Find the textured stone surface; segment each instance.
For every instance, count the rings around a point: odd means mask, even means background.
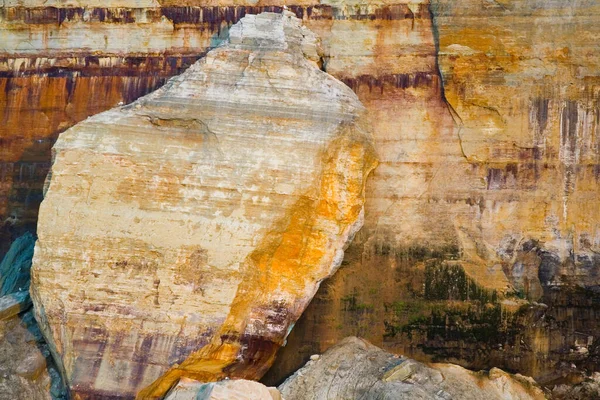
[[[211,383],[202,383],[184,378],[165,396],[165,400],[283,400],[278,390],[272,387],[267,387],[257,382],[245,380],[228,380]]]
[[[359,338],[349,337],[334,346],[316,360],[310,361],[282,384],[279,389],[286,400],[339,399],[388,399],[392,400],[445,399],[478,400],[483,399],[496,400],[525,400],[532,399],[541,400],[546,398],[543,391],[530,379],[517,375],[512,375],[495,368],[488,372],[473,372],[452,364],[435,364],[430,367],[410,359],[388,353]]]
[[[600,364],[598,296],[583,287],[598,284],[597,143],[596,131],[598,14],[596,1],[492,1],[484,0],[369,2],[300,1],[286,3],[323,41],[323,69],[350,85],[373,116],[375,144],[382,161],[367,189],[366,226],[346,253],[343,269],[323,288],[295,329],[276,369],[277,381],[298,368],[312,353],[321,352],[345,336],[358,334],[387,349],[421,359],[453,360],[474,368],[496,366],[529,374],[544,382],[567,380],[578,370],[595,370]],[[281,11],[283,2],[203,2],[174,0],[155,2],[5,1],[1,13],[0,96],[1,169],[0,204],[2,238],[17,237],[23,227],[33,227],[52,143],[59,132],[90,115],[136,98],[157,87],[221,40],[229,27],[246,13]],[[499,291],[495,302],[492,293],[482,292],[485,288]],[[0,250],[7,248],[9,240],[0,240]]]
[[[422,77],[420,85],[396,88],[374,79],[384,72],[374,66],[359,87],[352,86],[367,109],[375,116],[374,140],[381,162],[368,183],[364,226],[347,251],[341,270],[320,290],[289,339],[268,382],[272,384],[294,370],[312,354],[319,353],[347,335],[359,335],[390,350],[424,360],[448,360],[477,369],[494,366],[531,375],[545,384],[567,380],[578,370],[596,370],[600,366],[597,280],[599,275],[598,152],[597,113],[598,57],[597,46],[599,10],[596,2],[580,1],[527,2],[523,1],[462,1],[433,1],[429,8],[431,20],[415,20],[414,28],[403,38],[411,38],[410,50],[428,63],[406,63],[407,73]],[[360,32],[372,24],[390,47],[392,31],[400,42],[401,31],[375,22],[361,22]],[[346,72],[361,68],[367,62],[346,50]],[[352,49],[364,48],[365,41],[347,34],[344,41],[357,40]],[[380,53],[370,55],[373,65],[378,65]]]
[[[594,1],[512,1],[486,5],[478,1],[442,1],[434,1],[435,21],[439,37],[439,64],[444,80],[445,95],[455,114],[459,129],[461,150],[474,169],[473,177],[482,179],[478,189],[485,192],[478,215],[468,214],[458,221],[468,240],[478,245],[471,249],[461,242],[464,258],[502,266],[512,285],[526,296],[534,300],[542,299],[545,289],[571,285],[594,289],[599,287],[600,217],[597,212],[600,189],[600,127],[598,97],[600,55],[597,51],[600,28],[597,21],[600,16],[600,4]],[[485,24],[473,23],[476,15],[485,16]]]
[[[17,292],[4,296],[0,297],[0,321],[10,319],[16,316],[20,313],[30,308],[32,304],[28,291],[20,291],[22,292]]]
[[[26,229],[34,229],[44,180],[50,164],[50,149],[60,132],[89,116],[116,106],[120,102],[128,103],[162,85],[168,77],[179,73],[225,37],[228,28],[246,14],[257,14],[265,11],[282,12],[284,3],[275,1],[248,2],[218,1],[130,1],[121,0],[101,1],[12,1],[5,0],[0,6],[0,106],[0,135],[3,141],[0,151],[0,253]],[[404,39],[411,43],[410,22],[422,19],[422,11],[404,1],[357,7],[352,4],[303,0],[287,4],[288,8],[319,34],[336,39],[349,31],[358,32],[366,21],[376,20],[383,25],[400,28]],[[366,49],[339,49],[361,57],[378,49],[377,41],[395,40],[396,35],[379,38],[375,24],[370,23],[371,29],[358,37],[370,42]],[[389,63],[385,66],[391,78],[408,63],[421,63],[421,58],[408,56],[399,63]],[[336,20],[349,19],[342,30],[330,30]],[[412,50],[408,47],[400,50],[402,54],[409,54]],[[390,54],[390,60],[396,59],[396,54]]]
[[[342,258],[344,247],[361,225],[366,176],[376,164],[361,103],[347,86],[318,69],[317,39],[293,15],[268,13],[244,18],[229,30],[229,43],[213,51],[162,88],[128,106],[101,113],[64,132],[54,147],[55,155],[48,190],[41,209],[32,277],[32,292],[39,320],[56,354],[62,359],[71,390],[76,396],[113,395],[130,396],[149,385],[139,396],[145,398],[164,394],[182,375],[206,382],[226,377],[259,378],[272,362],[275,353],[314,294],[320,282],[334,272]]]
[[[552,399],[557,400],[583,400],[600,398],[600,373],[596,372],[581,382],[575,385],[561,384],[553,388],[552,393]]]

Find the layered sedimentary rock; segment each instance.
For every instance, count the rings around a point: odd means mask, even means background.
[[[219,47],[161,88],[129,105],[96,115],[61,134],[54,148],[55,155],[46,196],[42,202],[32,276],[32,293],[39,320],[54,351],[63,363],[65,376],[75,396],[131,396],[139,392],[141,399],[162,395],[182,376],[208,382],[226,377],[259,378],[270,365],[277,350],[316,291],[320,282],[333,273],[343,258],[343,249],[362,224],[365,181],[376,164],[364,108],[349,87],[320,70],[317,38],[290,13],[247,16],[230,29],[228,44]]]
[[[160,23],[162,14],[147,19],[144,13],[121,10],[126,16],[134,12],[139,18],[125,18],[114,9],[83,10],[92,4],[78,4],[39,2],[11,2],[0,3],[0,123],[0,255],[7,251],[11,241],[26,231],[35,231],[39,205],[42,199],[43,182],[50,168],[50,150],[59,133],[87,117],[124,103],[128,103],[164,84],[167,78],[179,73],[199,58],[203,51],[193,43],[187,45],[187,50],[167,52],[172,43],[163,38],[173,32],[173,24]],[[133,49],[128,41],[140,37],[140,28],[147,27],[146,40],[160,30],[156,25],[163,26],[161,39],[154,39],[162,45]],[[131,24],[123,25],[117,22],[126,20]],[[133,4],[121,4],[128,7],[137,6]],[[114,45],[105,47],[108,42]]]
[[[343,268],[321,291],[294,331],[271,384],[297,369],[312,353],[321,352],[345,336],[358,334],[387,349],[421,359],[454,360],[477,369],[495,366],[532,375],[542,382],[570,380],[579,369],[597,369],[599,358],[598,296],[588,291],[597,285],[598,220],[597,203],[597,70],[598,8],[594,1],[475,1],[317,2],[304,0],[285,4],[323,39],[323,69],[350,85],[373,116],[375,145],[383,160],[369,185],[365,227],[347,253]],[[33,225],[50,156],[50,145],[59,131],[92,114],[149,92],[223,39],[229,26],[247,13],[282,10],[283,2],[268,2],[116,1],[10,1],[1,10],[0,68],[0,106],[2,140],[15,142],[3,169],[0,193],[7,205],[2,233],[11,236],[25,223]]]
[[[444,82],[445,96],[454,111],[459,127],[461,152],[475,170],[474,175],[482,179],[484,194],[476,223],[460,219],[469,240],[485,250],[464,248],[463,258],[501,265],[512,286],[531,300],[543,299],[545,289],[571,285],[597,290],[600,284],[599,275],[600,217],[597,212],[600,189],[600,127],[598,97],[600,56],[596,50],[600,29],[596,21],[600,15],[600,5],[593,1],[542,2],[512,1],[485,5],[471,1],[456,2],[439,0],[434,2],[435,22],[439,37],[439,63]],[[475,24],[472,17],[484,14],[486,23]]]
[[[320,352],[347,335],[359,335],[393,351],[426,360],[450,360],[476,369],[496,366],[530,375],[546,384],[578,380],[578,370],[598,370],[599,339],[597,279],[599,268],[598,159],[598,57],[597,46],[599,10],[596,2],[464,1],[434,1],[429,7],[431,19],[419,23],[404,36],[425,60],[432,60],[425,65],[409,64],[414,74],[434,76],[428,85],[394,89],[371,78],[355,89],[362,102],[375,116],[374,141],[382,161],[368,184],[364,226],[347,251],[341,270],[321,290],[297,325],[269,381],[294,370],[313,353]],[[346,72],[363,67],[366,59],[345,56]],[[381,53],[375,53],[368,74],[378,76]],[[357,42],[353,48],[364,48],[364,39],[346,35]],[[388,30],[374,22],[381,37]]]
[[[309,362],[282,384],[279,388],[283,396],[289,400],[336,399],[388,399],[392,400],[441,399],[449,400],[453,399],[470,400],[490,399],[505,400],[542,400],[546,398],[543,391],[531,379],[518,375],[514,376],[498,369],[493,369],[489,372],[473,372],[452,364],[435,364],[430,367],[410,359],[389,353],[359,338],[350,336],[331,348],[321,356]]]
[[[275,1],[259,2],[220,1],[216,2],[176,1],[46,1],[36,0],[8,1],[0,2],[0,94],[0,136],[2,143],[0,154],[0,254],[8,249],[9,244],[25,230],[34,230],[45,177],[50,165],[50,149],[60,132],[89,116],[116,106],[121,102],[128,103],[164,84],[167,78],[183,71],[209,49],[221,42],[230,26],[246,14],[257,14],[265,11],[282,12],[284,3]],[[288,8],[307,23],[317,23],[329,35],[328,24],[341,17],[355,21],[375,18],[379,20],[411,20],[414,15],[405,2],[359,8],[357,16],[352,5],[304,1],[288,2]]]

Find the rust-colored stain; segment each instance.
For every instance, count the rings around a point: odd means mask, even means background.
[[[320,281],[329,274],[329,269],[335,255],[331,253],[330,238],[325,229],[333,223],[338,229],[337,235],[344,235],[359,217],[364,203],[364,184],[367,176],[377,163],[374,152],[363,136],[350,133],[332,142],[323,157],[323,168],[318,191],[300,198],[285,218],[276,225],[244,262],[244,275],[228,315],[219,332],[209,344],[198,351],[190,354],[186,360],[170,369],[160,378],[147,388],[138,393],[138,399],[158,398],[163,395],[183,376],[205,382],[215,381],[226,377],[252,379],[259,379],[273,363],[276,352],[282,345],[292,323],[297,320],[308,304],[313,295],[306,290],[316,281]],[[269,327],[259,333],[249,334],[247,329],[254,319],[265,320]],[[292,305],[277,300],[279,287],[286,287],[286,297],[296,299]],[[348,175],[338,174],[338,165],[345,166]],[[279,310],[279,314],[274,315],[273,310]]]
[[[498,26],[498,19],[482,17],[481,29],[461,26],[457,17],[450,28],[437,37],[441,49],[460,43],[470,54],[447,54],[442,58],[443,80],[432,62],[431,69],[395,74],[379,71],[357,76],[337,76],[357,93],[367,108],[390,120],[413,117],[404,111],[416,101],[433,110],[423,123],[432,122],[454,135],[452,141],[440,134],[433,139],[440,146],[457,147],[463,139],[467,156],[477,152],[466,145],[479,141],[480,135],[456,137],[450,117],[443,113],[446,99],[467,123],[492,122],[504,135],[513,134],[521,140],[531,130],[533,143],[518,143],[499,135],[506,142],[482,143],[489,156],[484,162],[471,159],[470,176],[480,177],[481,187],[466,194],[451,188],[441,194],[423,186],[423,202],[438,208],[452,202],[485,213],[487,201],[495,207],[503,203],[498,196],[510,190],[520,193],[542,191],[543,177],[578,172],[564,190],[570,195],[573,187],[590,192],[590,200],[575,198],[566,224],[585,223],[597,211],[597,184],[600,174],[597,158],[567,170],[557,162],[560,151],[572,153],[574,137],[571,130],[579,111],[569,102],[597,100],[598,77],[571,79],[570,70],[559,70],[555,76],[540,77],[534,88],[517,84],[512,92],[498,93],[506,88],[505,77],[523,70],[524,55],[531,53],[530,35],[516,36],[512,27]],[[0,188],[0,243],[7,243],[15,225],[35,223],[44,178],[50,162],[50,148],[59,132],[92,114],[111,108],[121,101],[128,102],[156,88],[169,76],[178,71],[207,49],[185,48],[167,58],[170,68],[148,55],[127,56],[125,70],[100,66],[99,54],[86,54],[87,64],[82,67],[67,64],[13,72],[0,71]],[[296,369],[308,355],[325,350],[328,344],[347,335],[361,335],[386,348],[423,359],[431,357],[422,350],[424,343],[442,350],[446,344],[422,337],[383,336],[396,316],[394,307],[401,308],[402,319],[422,317],[416,304],[402,304],[423,286],[424,261],[417,261],[404,249],[393,248],[391,240],[370,239],[364,230],[349,249],[344,263],[350,264],[323,288],[293,331],[282,359],[288,373]],[[173,369],[144,393],[163,393],[180,375],[198,376],[209,380],[236,374],[239,367],[234,360],[244,343],[260,365],[269,365],[279,344],[244,334],[242,314],[251,312],[241,300],[218,339]],[[576,326],[563,330],[544,331],[544,327],[533,328],[534,319],[524,316],[523,338],[540,347],[544,360],[516,345],[510,350],[485,349],[484,353],[498,365],[533,374],[551,370],[555,362],[546,357],[552,349],[557,355],[565,335],[572,339],[574,330],[589,330],[595,323],[597,311],[586,311],[592,301],[557,292],[548,298],[559,305],[548,312],[564,325],[576,320]],[[196,0],[161,0],[161,8],[144,10],[147,21],[158,21],[163,17],[172,22],[175,29],[198,29],[216,33],[248,13],[283,10],[280,2],[265,0],[252,7],[199,5]],[[380,33],[374,58],[384,59],[383,32],[390,28],[384,21],[403,20],[429,23],[430,13],[425,3],[415,13],[405,5],[387,5],[345,15],[340,9],[306,0],[287,7],[310,25],[331,24],[338,20],[360,21],[378,26]],[[291,265],[284,256],[297,257],[300,247],[277,250],[277,242],[307,240],[311,236],[297,228],[299,223],[310,223],[312,216],[303,214],[311,200],[305,198],[282,224],[281,231],[265,239],[262,249],[246,261],[258,271],[242,289],[254,294],[259,282],[269,288],[271,281],[264,268],[276,268],[285,273]],[[0,10],[5,21],[36,25],[62,24],[66,21],[82,21],[84,8],[8,8]],[[93,8],[90,21],[111,24],[135,23],[135,14],[127,9]],[[535,203],[536,212],[528,212],[519,219],[532,230],[541,232],[539,216],[550,208],[548,199]],[[561,45],[542,55],[545,62],[562,62],[575,65],[573,50]],[[488,345],[479,343],[460,349],[461,362]],[[432,47],[429,56],[438,63],[432,36],[424,41]],[[523,121],[525,128],[505,122],[506,115]],[[519,111],[526,108],[531,94],[532,119]],[[393,134],[411,136],[412,132],[398,132],[383,124],[383,129]],[[473,367],[485,367],[481,358],[468,361]],[[600,121],[600,112],[588,113],[589,120]],[[538,285],[529,281],[522,283],[539,293]],[[494,109],[501,97],[504,109]],[[458,342],[448,341],[448,347],[458,348]],[[434,229],[442,222],[432,217]],[[264,298],[264,308],[275,308]],[[392,206],[399,197],[390,193]],[[437,172],[426,171],[433,181]],[[558,90],[565,90],[565,98],[559,97]],[[515,196],[511,201],[516,203],[523,198]],[[598,154],[595,146],[588,154]]]

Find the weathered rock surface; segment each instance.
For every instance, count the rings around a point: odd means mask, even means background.
[[[323,40],[323,69],[350,86],[373,116],[375,145],[382,161],[366,191],[365,227],[347,251],[343,269],[322,289],[294,330],[280,359],[277,381],[298,368],[312,353],[320,353],[347,335],[359,335],[384,348],[419,359],[452,360],[476,369],[496,366],[534,376],[542,383],[557,381],[579,370],[597,370],[600,363],[599,296],[590,291],[598,281],[597,144],[596,130],[598,5],[592,0],[539,1],[501,0],[409,1],[300,1],[284,3]],[[43,182],[50,163],[50,147],[59,132],[90,115],[144,95],[195,61],[200,53],[219,44],[230,26],[246,14],[282,10],[283,1],[227,1],[209,2],[179,1],[5,0],[0,11],[0,158],[0,252],[23,227],[34,226]]]
[[[241,380],[228,380],[211,383],[202,383],[184,378],[166,395],[165,400],[283,400],[278,390],[272,387],[267,387],[255,381]]]
[[[32,276],[32,291],[37,317],[56,355],[62,359],[66,378],[76,396],[131,396],[151,384],[138,396],[145,398],[162,395],[183,375],[204,382],[230,377],[259,378],[271,364],[275,353],[318,288],[319,282],[333,273],[341,261],[344,248],[362,223],[365,178],[376,163],[369,140],[363,106],[347,86],[318,69],[317,38],[292,15],[269,13],[246,17],[229,30],[229,43],[213,51],[162,88],[130,105],[101,113],[64,132],[54,147],[55,155],[48,190],[41,209]]]
[[[600,189],[600,110],[598,106],[600,77],[600,55],[597,51],[600,34],[600,4],[595,1],[500,1],[496,2],[436,0],[432,3],[439,40],[439,65],[444,81],[445,96],[454,111],[462,153],[473,169],[472,177],[480,179],[481,185],[472,187],[484,194],[478,214],[455,212],[457,225],[465,234],[460,246],[463,251],[462,258],[478,266],[471,274],[476,277],[483,276],[481,265],[501,265],[511,285],[526,297],[535,300],[543,299],[547,290],[571,285],[597,291],[600,286],[600,216],[597,212]],[[486,17],[477,22],[472,19],[475,15]],[[477,245],[469,247],[466,240]]]
[[[348,49],[364,49],[367,41],[358,35],[344,35],[345,47],[342,72],[325,68],[335,75],[370,66],[354,89],[366,108],[374,115],[374,142],[381,161],[368,183],[364,226],[346,252],[342,267],[328,283],[324,284],[291,335],[274,371],[290,373],[315,353],[320,353],[347,335],[359,335],[388,350],[422,360],[448,360],[476,370],[496,366],[530,375],[543,384],[558,382],[579,370],[597,370],[600,363],[600,299],[597,288],[600,236],[598,161],[598,75],[600,61],[597,49],[600,10],[596,1],[487,1],[432,1],[428,8],[432,19],[417,19],[404,37],[399,26],[389,27],[377,21],[372,22],[386,50],[360,58]],[[381,77],[380,58],[395,48],[410,49],[425,62],[404,64],[406,73],[421,77],[415,85],[397,88]],[[352,32],[366,32],[371,22],[363,22]],[[284,373],[267,383],[277,384]],[[333,26],[351,23],[335,20]]]
[[[453,399],[470,400],[511,400],[546,399],[544,393],[531,379],[518,375],[512,375],[495,368],[488,372],[473,372],[452,364],[435,364],[430,367],[410,359],[388,353],[362,339],[350,337],[341,341],[315,360],[310,361],[282,384],[279,389],[284,397],[288,400],[358,399],[423,400]]]
[[[0,136],[2,140],[0,151],[0,254],[8,249],[10,242],[27,230],[35,229],[43,182],[50,166],[50,149],[59,133],[90,116],[117,106],[121,102],[128,103],[163,85],[167,78],[180,73],[225,38],[228,28],[246,14],[256,14],[267,11],[278,12],[283,11],[283,2],[270,1],[194,1],[68,0],[6,0],[0,3],[0,84]],[[375,19],[386,25],[399,25],[398,21],[410,21],[414,16],[405,1],[361,8],[356,16],[355,6],[314,0],[287,2],[288,7],[312,29],[319,28],[319,33],[336,38],[348,31],[332,31],[328,28],[335,19],[348,18],[355,31],[365,23],[358,21]],[[377,38],[377,30],[371,29],[363,37],[371,42]],[[402,37],[408,32],[406,23],[399,23],[403,26]],[[362,49],[358,53],[368,53],[371,49]]]
[[[600,373],[596,372],[582,381],[575,385],[569,384],[561,384],[554,387],[552,391],[552,400],[583,400],[600,398]]]
[[[17,292],[4,296],[0,297],[0,321],[10,319],[25,311],[31,307],[32,303],[28,291],[23,291],[21,292]]]

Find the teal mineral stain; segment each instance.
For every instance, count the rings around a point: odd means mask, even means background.
[[[36,239],[34,235],[28,232],[14,241],[0,264],[0,297],[14,292],[28,290],[30,282],[30,272]]]

